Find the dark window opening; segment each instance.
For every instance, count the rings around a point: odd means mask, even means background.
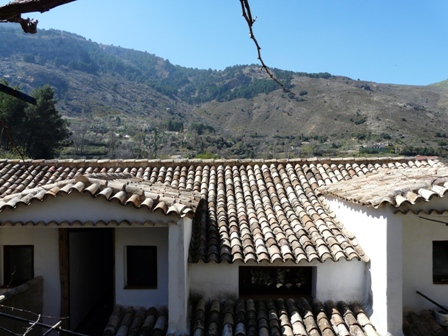
[[[448,284],[448,241],[433,241],[433,284]]]
[[[305,297],[312,298],[312,289],[313,267],[239,267],[239,293],[240,297],[255,298]]]
[[[4,286],[6,287],[17,286],[21,284],[34,278],[34,247],[29,245],[5,245],[4,248]]]
[[[126,283],[126,288],[157,288],[157,246],[126,246],[126,276],[127,274]]]

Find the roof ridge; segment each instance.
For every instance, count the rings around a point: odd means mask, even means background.
[[[203,166],[212,164],[217,165],[221,164],[230,165],[240,165],[273,164],[300,163],[304,164],[309,163],[331,163],[331,164],[352,162],[361,163],[374,163],[397,162],[422,161],[434,160],[439,162],[438,157],[415,156],[417,157],[398,156],[400,157],[322,157],[302,158],[280,159],[193,159],[29,159],[25,160],[17,159],[0,159],[0,163],[39,165],[49,166],[54,165],[72,167],[86,167],[90,165],[94,165],[100,167],[142,167],[150,165],[154,167],[169,166],[183,166],[188,165]]]

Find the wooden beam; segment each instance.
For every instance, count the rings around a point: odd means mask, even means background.
[[[25,101],[36,106],[37,102],[36,98],[30,96],[17,90],[11,88],[5,85],[0,83],[0,91],[17,98]]]

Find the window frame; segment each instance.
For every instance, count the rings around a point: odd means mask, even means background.
[[[34,270],[35,266],[34,263],[34,245],[3,245],[3,286],[8,288],[18,286],[34,278]],[[13,274],[11,262],[11,255],[14,254],[14,250],[16,251],[20,249],[24,250],[28,253],[31,260],[25,263],[30,265],[20,265],[26,267],[31,267],[25,273],[29,274],[29,276],[22,279],[14,280],[14,276],[10,276]]]
[[[125,289],[158,289],[158,261],[157,246],[149,245],[127,245],[125,248]],[[141,258],[143,254],[148,253],[144,258],[148,264],[148,267],[142,267],[145,260],[136,260]]]
[[[432,278],[433,284],[443,284],[448,285],[448,240],[441,240],[439,241],[432,241]]]

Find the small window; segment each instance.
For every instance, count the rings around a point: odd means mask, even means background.
[[[433,241],[433,284],[448,284],[448,241]]]
[[[307,297],[311,298],[312,294],[312,267],[239,267],[239,291],[240,297],[263,298],[298,297]]]
[[[34,278],[34,250],[33,246],[25,245],[8,245],[4,247],[4,287],[10,287],[17,286],[21,284]]]
[[[127,246],[126,249],[126,288],[157,288],[157,246]]]

